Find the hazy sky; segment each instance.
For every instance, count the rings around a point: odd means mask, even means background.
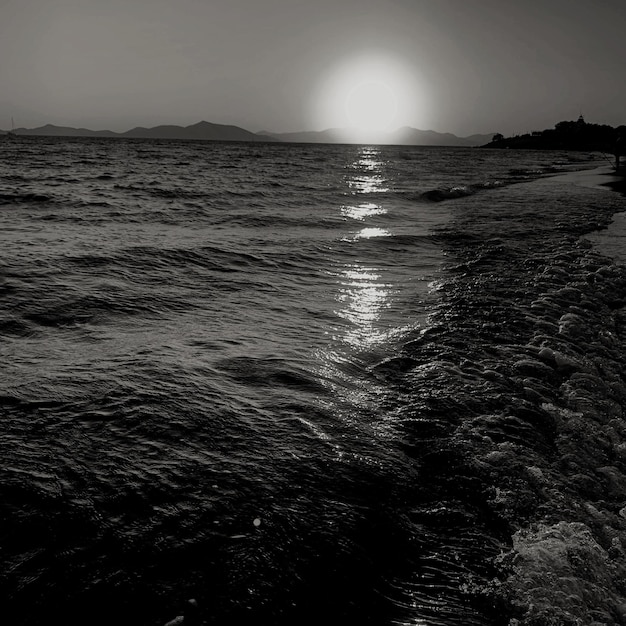
[[[238,125],[253,131],[319,130],[351,122],[368,124],[375,115],[386,126],[410,126],[464,135],[492,132],[509,134],[551,127],[560,120],[575,119],[582,113],[589,122],[618,125],[626,122],[626,0],[0,0],[0,128],[9,128],[13,116],[17,126],[35,126],[47,123],[125,130],[137,125],[190,124],[201,120]]]

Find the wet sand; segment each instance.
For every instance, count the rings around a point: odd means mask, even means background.
[[[592,242],[598,251],[619,263],[626,263],[626,213],[622,212],[613,215],[612,221],[607,228],[591,234],[586,237]],[[575,182],[579,184],[588,184],[605,188],[610,191],[616,192],[626,195],[626,178],[622,175],[618,175],[608,166],[602,169],[576,173],[582,175]]]

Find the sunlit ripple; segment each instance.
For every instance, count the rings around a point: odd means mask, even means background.
[[[382,312],[391,305],[393,285],[385,283],[380,269],[360,262],[342,266],[338,274],[338,288],[336,299],[341,306],[334,314],[350,323],[341,339],[353,347],[362,349],[370,347],[385,340],[387,333],[380,321]],[[380,149],[375,146],[364,146],[350,167],[356,174],[345,181],[353,194],[375,193],[387,191]],[[341,207],[342,216],[365,222],[369,218],[383,216],[388,210],[379,203],[364,202],[359,204]],[[366,226],[341,241],[350,241],[357,245],[358,241],[380,237],[388,237],[392,235],[391,231],[379,226]]]
[[[381,165],[383,165],[383,161],[378,160],[376,157],[379,153],[377,149],[366,148],[363,153],[364,155],[363,157],[358,159],[353,163],[352,167],[355,169],[365,169],[370,171],[374,171],[380,169]]]
[[[384,184],[387,181],[381,176],[361,176],[352,178],[348,181],[348,185],[352,192],[356,194],[367,193],[381,193],[390,191]]]
[[[391,232],[386,229],[375,227],[368,228],[364,228],[356,234],[355,238],[360,239],[367,239],[377,237],[382,237],[391,236]]]
[[[366,227],[342,239],[344,241],[356,241],[360,239],[370,239],[380,237],[388,237],[393,234],[388,230],[383,228],[373,227]]]
[[[349,169],[356,171],[355,175],[349,177],[346,181],[350,191],[354,194],[379,193],[388,192],[387,180],[383,174],[384,161],[380,159],[381,154],[380,149],[375,146],[363,146],[359,155],[352,164]]]
[[[337,299],[343,306],[334,313],[340,317],[350,322],[352,326],[343,338],[350,345],[360,348],[368,347],[384,340],[385,336],[384,330],[376,327],[376,322],[380,319],[381,313],[389,304],[391,293],[391,286],[380,281],[380,277],[375,268],[354,265],[348,267],[342,274],[340,281],[340,289],[337,295]]]
[[[365,220],[366,218],[387,213],[387,209],[373,203],[362,203],[356,206],[341,206],[341,214],[345,217],[357,220]]]

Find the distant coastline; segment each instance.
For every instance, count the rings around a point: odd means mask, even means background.
[[[373,142],[388,145],[497,148],[548,150],[597,151],[614,154],[617,137],[621,134],[626,138],[626,126],[615,127],[586,122],[581,115],[577,121],[560,121],[553,128],[506,137],[500,133],[476,134],[466,137],[461,137],[448,133],[404,127],[388,133],[381,140]],[[283,133],[264,131],[256,133],[234,125],[224,125],[202,121],[189,126],[169,125],[160,125],[153,127],[136,127],[124,132],[116,132],[109,130],[95,130],[47,124],[36,128],[16,128],[11,131],[0,130],[0,136],[87,137],[243,142],[302,143],[319,143],[326,144],[369,143],[346,140],[347,134],[344,129],[334,128],[321,131],[310,131]]]
[[[345,141],[346,133],[340,129],[329,129],[322,131],[311,131],[295,133],[274,133],[266,131],[255,133],[234,125],[223,125],[202,121],[189,126],[161,125],[150,128],[136,127],[128,131],[120,133],[108,130],[94,130],[48,124],[37,128],[16,128],[13,134],[17,136],[77,137],[129,138],[184,140],[259,142],[312,143],[360,143]],[[386,135],[384,141],[378,142],[391,145],[412,145],[462,147],[477,147],[489,141],[493,134],[478,134],[467,137],[459,137],[450,133],[441,133],[434,131],[403,127]],[[0,135],[7,135],[9,131],[0,131]]]
[[[507,137],[497,133],[493,136],[491,141],[482,147],[491,148],[501,148],[547,150],[599,151],[614,154],[617,138],[621,132],[626,138],[626,126],[612,127],[608,125],[601,125],[586,122],[581,114],[577,121],[560,121],[551,129]]]
[[[264,137],[233,125],[226,125],[214,124],[204,121],[185,127],[174,125],[162,125],[151,128],[137,127],[122,133],[118,133],[108,130],[94,130],[61,126],[57,126],[50,124],[35,128],[14,128],[14,134],[18,136],[75,137],[139,138],[158,139],[233,141],[278,141],[270,137]]]

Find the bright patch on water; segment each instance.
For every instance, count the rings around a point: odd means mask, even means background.
[[[387,212],[387,209],[373,203],[364,203],[357,206],[343,206],[341,209],[341,214],[348,218],[362,221],[374,216],[383,215]]]

